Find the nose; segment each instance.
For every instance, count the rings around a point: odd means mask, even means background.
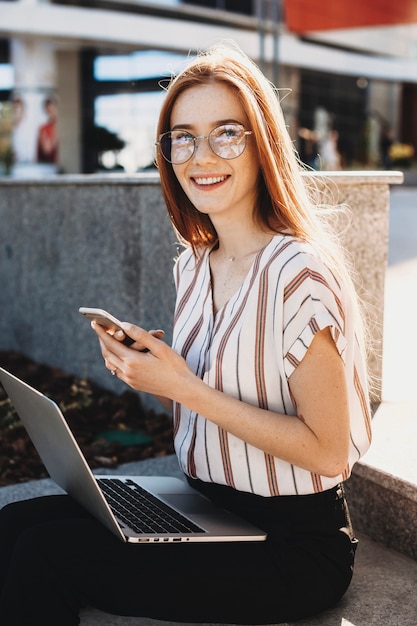
[[[195,137],[195,148],[193,156],[193,159],[197,161],[203,160],[207,161],[208,160],[214,160],[216,157],[209,144],[208,137],[203,135]]]

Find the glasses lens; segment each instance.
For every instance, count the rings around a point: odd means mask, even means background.
[[[194,151],[194,137],[185,131],[179,130],[177,131],[171,131],[161,135],[159,143],[162,156],[169,162],[173,164],[180,164],[184,163],[190,159]]]
[[[212,149],[217,155],[224,159],[232,159],[236,158],[242,154],[246,146],[246,133],[243,126],[235,124],[221,125],[210,132],[209,137],[209,142]]]
[[[163,157],[169,162],[171,162],[171,143],[172,145],[171,137],[171,133],[168,132],[161,135],[159,139],[159,148]]]

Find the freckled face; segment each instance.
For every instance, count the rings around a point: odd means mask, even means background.
[[[208,214],[213,221],[224,215],[241,219],[243,215],[252,217],[258,192],[256,188],[259,166],[253,136],[247,136],[245,150],[239,157],[229,160],[217,156],[211,149],[206,139],[199,139],[194,153],[190,160],[180,165],[173,165],[174,172],[184,192],[199,211]],[[238,123],[244,126],[245,130],[251,130],[243,108],[232,89],[223,83],[211,83],[213,84],[191,87],[177,98],[171,114],[171,129],[185,129],[194,136],[207,135],[217,126],[228,123]]]

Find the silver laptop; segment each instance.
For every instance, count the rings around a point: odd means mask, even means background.
[[[52,479],[90,513],[123,541],[138,543],[143,542],[149,543],[207,541],[263,541],[266,537],[266,533],[224,510],[215,507],[210,501],[179,478],[171,477],[151,477],[108,475],[93,475],[61,411],[56,403],[35,389],[0,367],[0,380]]]

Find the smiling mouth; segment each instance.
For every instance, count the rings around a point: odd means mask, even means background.
[[[222,176],[198,177],[193,177],[192,179],[197,185],[202,186],[211,186],[219,184],[225,181],[228,177],[229,176],[224,175]]]

